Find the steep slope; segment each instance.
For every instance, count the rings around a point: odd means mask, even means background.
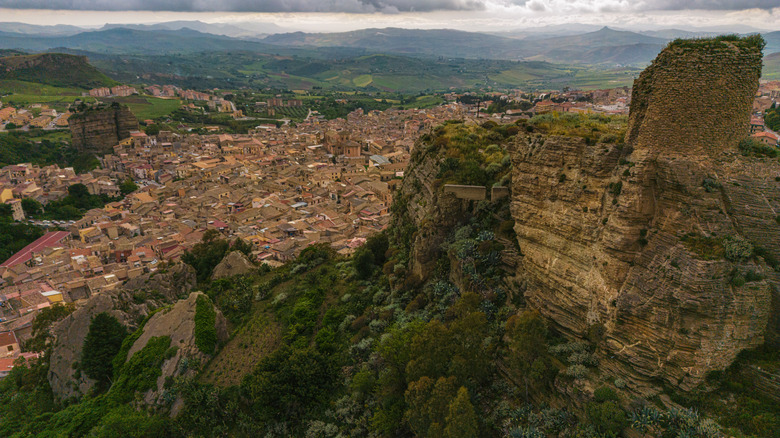
[[[55,53],[47,53],[43,54],[10,56],[0,58],[0,79],[24,80],[25,81],[64,87],[89,88],[116,85],[114,81],[94,67],[90,65],[86,57]]]
[[[72,138],[72,145],[80,151],[92,151],[106,153],[121,140],[130,136],[130,132],[139,129],[138,121],[128,107],[114,103],[110,106],[104,106],[89,108],[70,117],[68,123]]]
[[[195,272],[191,267],[181,264],[171,269],[169,273],[154,275],[145,275],[129,281],[123,288],[98,294],[88,299],[86,303],[67,317],[56,324],[52,331],[54,339],[50,360],[50,366],[47,377],[53,393],[58,400],[85,394],[94,386],[95,382],[76,370],[74,364],[79,361],[92,318],[99,313],[107,312],[123,324],[133,328],[154,309],[184,297],[195,287]],[[154,300],[148,300],[139,304],[137,298],[153,292],[159,297]]]
[[[776,162],[740,156],[736,144],[746,136],[752,101],[761,71],[761,44],[753,38],[740,40],[720,39],[671,43],[636,81],[626,142],[589,145],[581,139],[533,135],[520,138],[513,153],[512,209],[518,241],[523,253],[521,272],[530,282],[525,298],[571,337],[584,337],[591,331],[605,330],[604,361],[610,371],[641,385],[656,379],[688,391],[703,381],[708,372],[726,369],[740,351],[763,343],[771,308],[771,286],[778,276],[766,262],[779,257],[780,227],[774,219],[780,209],[780,187],[773,179],[780,171]]]

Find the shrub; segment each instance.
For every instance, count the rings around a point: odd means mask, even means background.
[[[611,194],[616,197],[619,196],[622,190],[622,183],[623,182],[619,181],[617,182],[613,182],[608,185],[608,189]]]
[[[724,254],[726,259],[733,262],[739,262],[749,258],[753,255],[753,245],[749,242],[740,236],[736,235],[723,240]]]
[[[615,401],[608,401],[601,403],[592,403],[587,406],[586,413],[589,421],[601,435],[614,437],[618,436],[621,431],[628,426],[628,420],[624,411],[618,405]]]
[[[706,192],[713,192],[721,188],[722,186],[721,184],[714,179],[710,178],[704,178],[702,185]]]
[[[151,337],[144,348],[134,354],[121,368],[119,376],[108,394],[117,402],[125,403],[131,399],[134,392],[145,392],[156,387],[158,378],[162,373],[161,367],[166,353],[170,346],[171,340],[169,336]]]
[[[195,342],[197,347],[203,352],[207,354],[214,354],[217,342],[216,327],[216,314],[211,301],[206,295],[201,295],[197,297],[196,306],[196,311],[194,319],[195,323]]]
[[[606,386],[601,386],[594,391],[594,398],[596,402],[601,403],[608,401],[618,401],[618,397],[614,390]]]
[[[751,138],[747,138],[740,141],[738,145],[738,149],[743,156],[765,157],[774,158],[778,156],[778,149]]]
[[[120,350],[123,342],[128,333],[125,327],[114,317],[104,312],[92,318],[87,335],[84,341],[81,357],[81,368],[87,376],[95,380],[100,384],[108,384],[113,376],[112,360]]]
[[[579,364],[575,364],[566,368],[564,372],[565,376],[571,377],[578,380],[584,378],[587,374],[587,368],[583,365]]]

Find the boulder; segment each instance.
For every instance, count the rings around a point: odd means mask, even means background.
[[[232,251],[225,256],[222,260],[215,268],[212,275],[213,279],[223,278],[238,275],[248,274],[256,268],[249,260],[244,253],[237,251]]]

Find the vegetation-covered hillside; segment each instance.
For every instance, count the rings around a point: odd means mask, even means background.
[[[43,54],[9,56],[0,59],[0,79],[20,80],[61,87],[76,87],[88,89],[96,87],[116,85],[114,81],[88,63],[86,57],[55,53],[47,53]]]
[[[166,359],[177,353],[166,337],[156,338],[125,361],[129,347],[143,332],[143,321],[133,334],[102,316],[85,340],[80,371],[105,376],[100,385],[79,400],[55,400],[46,378],[47,358],[30,367],[19,365],[0,384],[0,433],[4,436],[179,436],[204,437],[243,436],[359,437],[380,436],[470,437],[619,436],[714,437],[727,433],[778,437],[780,414],[777,401],[750,389],[756,376],[746,371],[751,366],[778,367],[777,351],[761,350],[745,355],[730,371],[712,377],[707,392],[681,395],[669,388],[666,395],[643,399],[631,391],[629,382],[613,378],[598,362],[600,335],[596,330],[586,340],[571,342],[560,335],[553,324],[525,305],[522,280],[514,277],[509,255],[517,256],[508,199],[496,201],[461,201],[461,213],[446,236],[424,278],[411,272],[425,235],[410,219],[413,201],[421,211],[434,206],[400,193],[394,208],[394,222],[387,232],[376,235],[350,257],[339,256],[324,245],[311,246],[296,259],[273,271],[260,266],[248,274],[218,279],[209,278],[217,260],[228,251],[229,243],[211,233],[184,259],[197,268],[200,287],[228,320],[231,339],[221,344],[214,335],[214,312],[199,299],[194,336],[201,350],[216,353],[209,362],[187,361],[186,367],[197,370],[196,377],[166,379],[162,402],[150,404],[143,399]],[[432,170],[437,192],[447,183],[504,184],[511,168],[506,149],[519,132],[546,131],[575,136],[621,136],[625,121],[591,116],[541,117],[516,125],[467,126],[459,122],[448,123],[420,141],[414,165],[434,156],[443,156]],[[68,313],[57,307],[36,319],[35,343],[45,339],[47,324]],[[85,362],[95,364],[95,357],[114,358],[110,368],[85,366]],[[408,180],[408,187],[423,183]],[[242,242],[237,249],[249,251]]]

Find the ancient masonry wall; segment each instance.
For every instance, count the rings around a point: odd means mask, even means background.
[[[735,147],[738,141],[747,135],[754,94],[757,89],[762,67],[761,47],[750,39],[735,41],[700,40],[672,42],[635,81],[632,96],[632,105],[627,140],[635,149],[650,148],[656,154],[664,152],[687,153],[715,153]]]

